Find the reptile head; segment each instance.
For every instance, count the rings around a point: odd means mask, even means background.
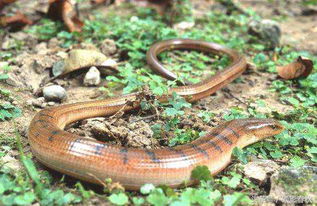
[[[255,119],[250,119],[246,120],[245,126],[247,131],[253,135],[258,137],[260,139],[267,137],[276,135],[282,132],[284,129],[283,125],[281,123],[274,119],[259,119],[253,118]]]
[[[268,137],[276,135],[280,133],[284,130],[284,128],[282,124],[276,120],[272,119],[267,119],[253,118],[251,119],[247,119],[239,120],[240,122],[239,123],[240,127],[245,133],[247,137],[242,139],[241,140],[240,145],[243,147],[250,144],[254,143]]]

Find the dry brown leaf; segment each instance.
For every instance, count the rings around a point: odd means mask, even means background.
[[[10,26],[12,30],[16,30],[20,29],[26,25],[28,25],[34,23],[25,16],[25,15],[20,12],[15,12],[17,13],[13,16],[1,16],[0,19],[0,25],[1,27]],[[0,0],[0,11],[6,6],[10,4],[15,2],[17,0]]]
[[[80,32],[84,24],[83,23],[78,17],[76,11],[76,10],[71,0],[49,0],[49,4],[50,4],[48,12],[48,16],[49,16],[54,19],[58,19],[63,21],[67,27],[70,32],[74,32],[75,31]]]
[[[13,30],[19,29],[25,26],[25,25],[29,25],[33,23],[30,19],[28,19],[25,15],[20,12],[15,12],[17,13],[13,16],[6,16],[0,17],[0,26],[10,26]]]
[[[304,57],[299,56],[295,61],[287,65],[277,67],[277,69],[278,75],[284,79],[293,79],[303,77],[307,77],[311,72],[313,68],[313,64],[312,60],[309,59]]]

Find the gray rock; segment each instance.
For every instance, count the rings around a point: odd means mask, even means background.
[[[89,70],[86,74],[84,78],[84,85],[89,86],[98,86],[96,85],[100,84],[101,79],[100,76],[100,72],[97,68],[93,66]]]
[[[58,85],[50,85],[52,86],[48,86],[43,89],[43,95],[46,101],[52,101],[59,102],[65,99],[67,94],[66,95],[66,90],[62,87]]]
[[[297,168],[287,167],[283,167],[278,171],[271,176],[271,187],[269,197],[272,199],[280,201],[284,203],[289,203],[293,204],[298,203],[317,203],[317,167],[309,166],[302,166],[304,167]]]
[[[114,40],[110,39],[105,39],[101,44],[100,48],[101,52],[107,56],[109,56],[115,54],[117,50],[117,48]]]
[[[281,30],[279,24],[275,21],[267,19],[264,19],[260,21],[255,20],[250,22],[248,26],[248,30],[249,34],[256,36],[261,42],[267,46],[267,48],[272,49],[280,45],[281,34]]]
[[[52,69],[52,73],[54,77],[58,76],[64,72],[65,68],[65,64],[63,60],[59,61],[58,61],[54,63]]]
[[[249,178],[253,179],[260,183],[263,183],[268,178],[270,173],[272,174],[274,172],[280,167],[278,164],[273,161],[269,160],[255,160],[257,161],[250,162],[245,165],[243,170],[245,175]]]

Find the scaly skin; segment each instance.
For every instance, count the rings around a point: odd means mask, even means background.
[[[284,128],[274,119],[244,119],[227,122],[214,129],[204,136],[188,144],[171,148],[149,150],[123,147],[108,144],[98,141],[84,138],[67,132],[63,130],[66,125],[79,120],[93,117],[114,115],[119,110],[125,111],[137,109],[141,106],[137,100],[138,93],[130,94],[102,100],[63,105],[43,110],[36,114],[29,127],[28,136],[32,151],[39,161],[53,169],[89,182],[99,184],[107,178],[111,178],[114,182],[119,182],[127,189],[134,190],[139,189],[144,183],[152,183],[156,185],[164,184],[173,187],[180,187],[185,181],[188,185],[195,182],[191,179],[191,172],[197,165],[207,165],[213,176],[223,170],[230,162],[232,151],[235,146],[241,148],[267,137],[280,133]],[[167,96],[158,97],[163,103],[174,91],[191,102],[196,101],[217,91],[242,74],[247,65],[245,58],[232,50],[216,44],[201,41],[184,39],[175,39],[160,42],[153,45],[147,53],[147,61],[154,71],[169,79],[175,79],[176,75],[166,70],[157,60],[157,55],[163,51],[173,49],[192,49],[215,53],[226,54],[231,58],[232,64],[215,75],[197,84],[169,89]],[[134,102],[133,106],[126,102]]]

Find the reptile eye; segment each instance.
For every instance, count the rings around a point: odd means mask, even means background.
[[[277,129],[277,126],[275,125],[270,125],[270,126],[273,130]]]

